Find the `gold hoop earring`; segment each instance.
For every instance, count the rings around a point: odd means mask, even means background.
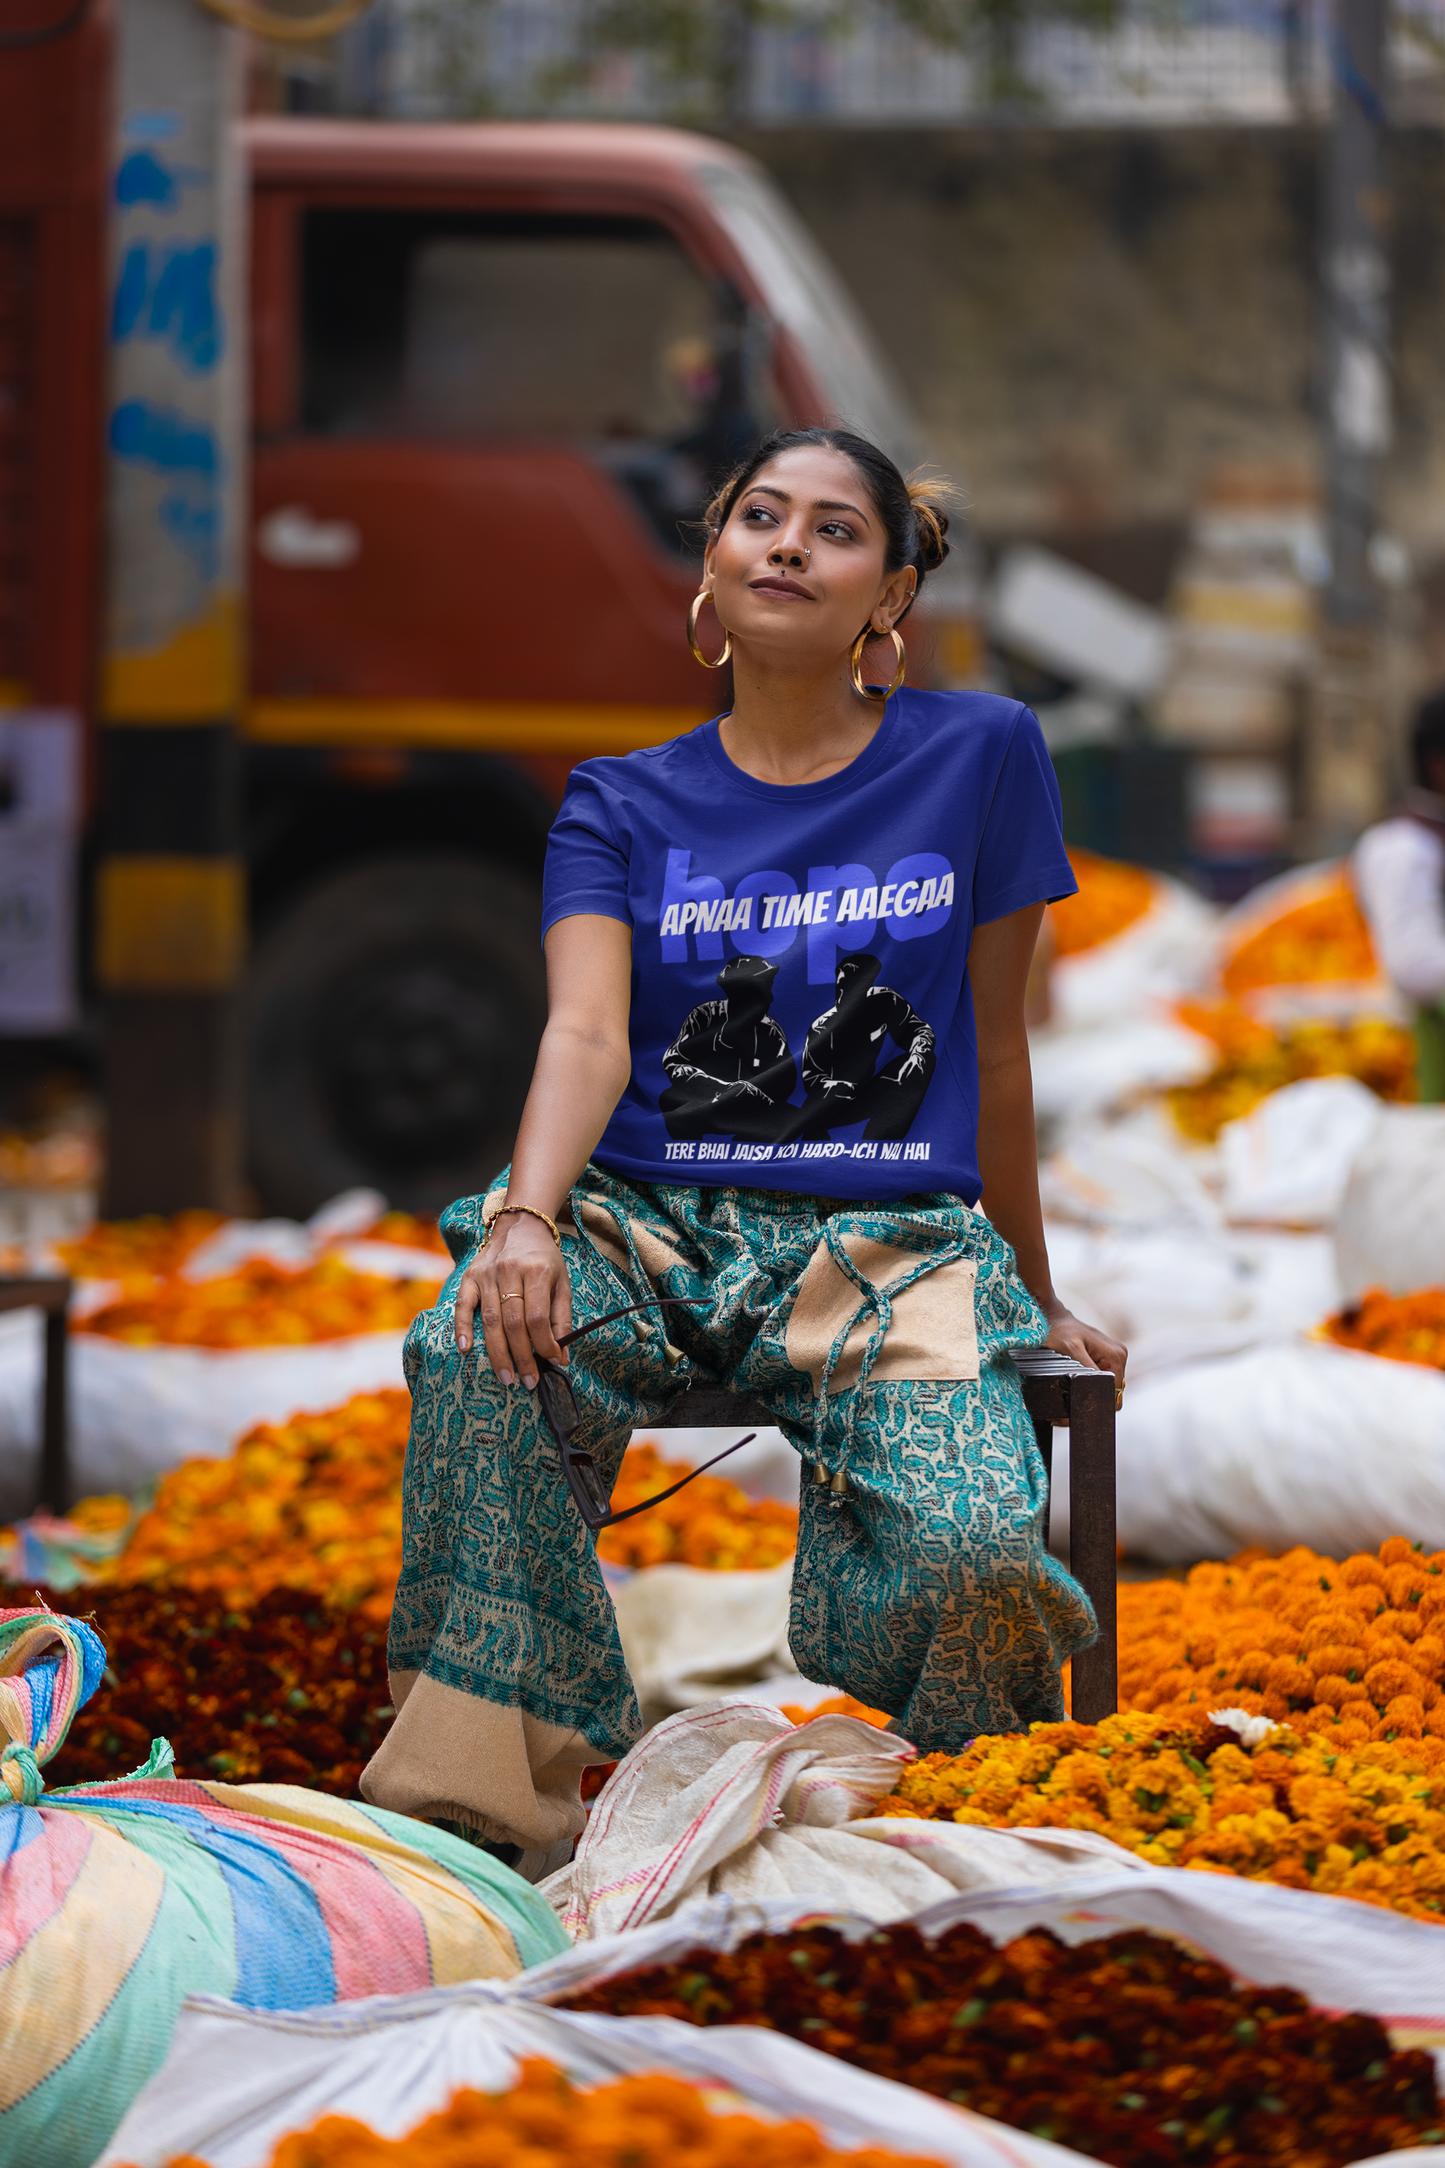
[[[895,627],[888,627],[887,636],[893,640],[897,661],[894,675],[886,690],[869,688],[862,682],[861,667],[863,650],[872,639],[885,637],[870,622],[861,631],[850,652],[850,675],[854,688],[860,697],[871,700],[891,698],[903,684],[906,670],[906,651],[902,637]]]
[[[688,642],[693,656],[704,667],[710,669],[722,668],[729,660],[731,653],[731,634],[724,629],[725,634],[723,648],[716,660],[710,660],[701,650],[697,636],[697,624],[701,607],[711,596],[711,590],[701,589],[694,598],[688,611],[687,630]]]

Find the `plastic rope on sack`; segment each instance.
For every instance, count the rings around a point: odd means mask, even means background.
[[[0,1785],[11,1800],[33,1806],[44,1786],[39,1769],[62,1745],[74,1715],[99,1686],[107,1662],[104,1647],[90,1626],[42,1607],[0,1611],[0,1729],[7,1741],[0,1755]]]

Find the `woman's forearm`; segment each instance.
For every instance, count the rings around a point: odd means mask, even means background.
[[[1001,1060],[981,1062],[978,1153],[983,1186],[982,1205],[996,1231],[1013,1247],[1021,1279],[1047,1315],[1057,1304],[1050,1273],[1038,1188],[1037,1153],[1029,1058],[1026,1044]]]
[[[556,922],[545,937],[549,1010],[513,1156],[507,1201],[532,1206],[555,1220],[600,1138],[630,1078],[631,928],[612,918],[585,912]]]
[[[507,1201],[530,1204],[555,1219],[598,1142],[629,1080],[631,1064],[628,1043],[563,1021],[549,1022],[543,1036],[513,1155]]]

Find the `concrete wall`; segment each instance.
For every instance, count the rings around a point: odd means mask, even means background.
[[[853,285],[923,414],[939,456],[963,470],[985,536],[1050,535],[1143,594],[1160,591],[1183,519],[1221,464],[1313,474],[1316,468],[1316,212],[1319,136],[1307,130],[1021,131],[839,130],[755,131],[740,140],[766,163]],[[1445,135],[1421,131],[1395,140],[1398,430],[1387,516],[1425,570],[1445,557]]]

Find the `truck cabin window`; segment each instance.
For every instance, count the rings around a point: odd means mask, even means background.
[[[767,385],[763,335],[732,288],[701,273],[665,228],[644,220],[453,212],[314,209],[303,214],[301,423],[306,432],[333,437],[565,443],[599,461],[627,488],[665,545],[691,556],[700,545],[690,530],[714,485],[779,417]]]

